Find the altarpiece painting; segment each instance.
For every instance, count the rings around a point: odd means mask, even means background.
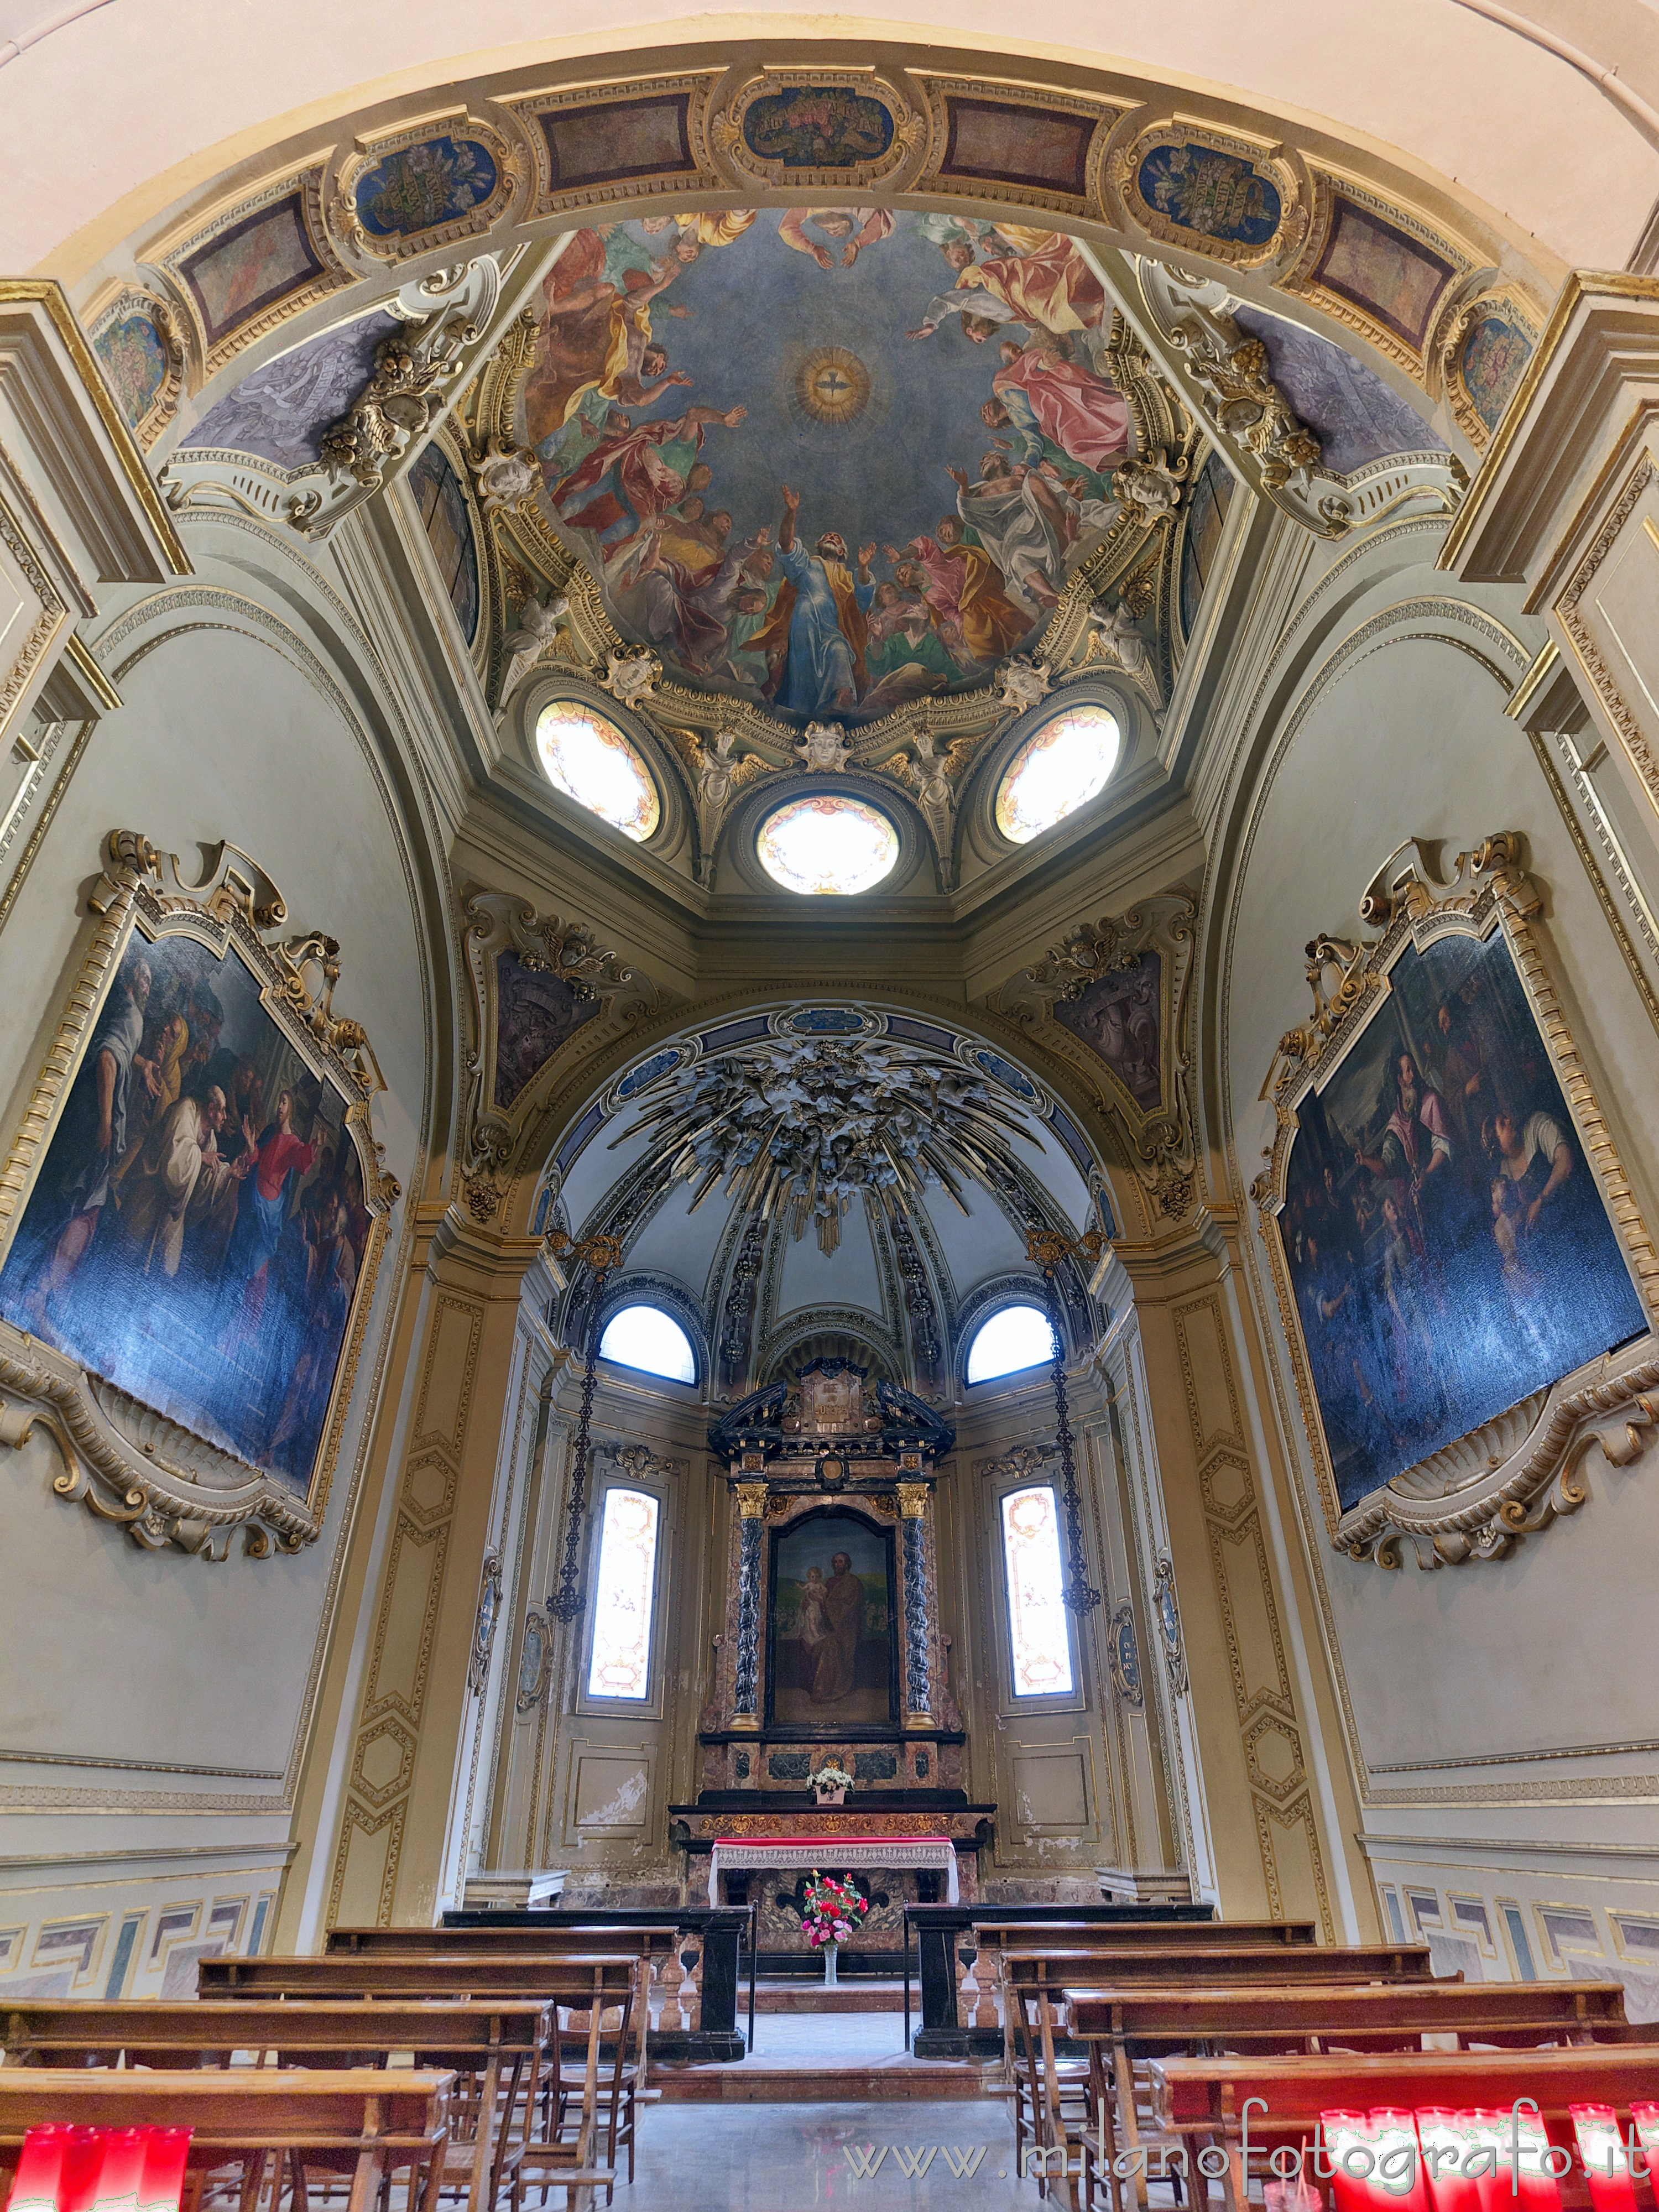
[[[769,1637],[769,1724],[811,1730],[897,1723],[893,1534],[851,1511],[821,1508],[773,1537]]]
[[[1316,1018],[1284,1039],[1275,1072],[1280,1131],[1273,1173],[1257,1188],[1278,1236],[1293,1320],[1344,1532],[1389,1517],[1378,1496],[1464,1498],[1474,1468],[1505,1471],[1516,1446],[1533,1447],[1553,1386],[1645,1335],[1650,1320],[1632,1275],[1629,1224],[1608,1204],[1628,1194],[1525,924],[1537,894],[1512,861],[1514,840],[1497,839],[1460,860],[1458,885],[1437,896],[1413,867],[1387,890],[1374,884],[1362,912],[1392,927],[1369,945],[1321,938],[1309,948]],[[1494,1543],[1525,1522],[1530,1501],[1515,1486],[1483,1504],[1498,1514]],[[1328,1000],[1322,980],[1334,971],[1342,980]]]

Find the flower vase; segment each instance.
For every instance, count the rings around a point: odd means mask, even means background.
[[[843,1804],[845,1797],[845,1788],[834,1789],[819,1789],[815,1792],[817,1804],[821,1807],[837,1806]]]
[[[831,1942],[822,1947],[825,1963],[824,1978],[824,1987],[837,1987],[837,1973],[838,1942]]]

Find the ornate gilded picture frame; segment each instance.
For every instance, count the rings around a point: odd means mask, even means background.
[[[368,1103],[384,1084],[364,1030],[332,1010],[339,946],[320,933],[282,934],[288,910],[274,884],[246,854],[226,844],[198,886],[137,833],[116,831],[88,902],[99,921],[0,1178],[0,1440],[19,1446],[38,1425],[53,1436],[65,1462],[53,1490],[118,1524],[148,1549],[172,1544],[222,1559],[238,1526],[252,1556],[300,1549],[319,1534],[396,1182],[380,1170]]]
[[[1308,948],[1314,1016],[1281,1040],[1265,1086],[1279,1121],[1267,1171],[1255,1183],[1333,1545],[1393,1567],[1406,1538],[1424,1566],[1494,1559],[1585,1499],[1577,1471],[1593,1443],[1617,1466],[1644,1449],[1659,1413],[1659,1261],[1529,925],[1541,902],[1509,833],[1458,856],[1451,882],[1440,881],[1413,843],[1391,855],[1361,902],[1361,919],[1382,932],[1369,942],[1318,936]]]

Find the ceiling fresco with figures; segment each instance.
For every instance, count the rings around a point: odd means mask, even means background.
[[[957,216],[829,206],[654,216],[578,230],[547,275],[534,352],[520,386],[516,434],[538,458],[549,515],[602,586],[605,608],[624,638],[653,649],[677,675],[739,690],[792,714],[872,719],[918,694],[977,684],[1034,636],[1059,603],[1071,572],[1118,516],[1114,473],[1138,448],[1131,407],[1114,372],[1112,302],[1073,242],[1059,233]]]

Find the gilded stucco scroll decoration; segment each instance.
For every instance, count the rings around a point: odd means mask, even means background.
[[[1313,1016],[1280,1037],[1262,1091],[1277,1119],[1267,1167],[1253,1183],[1332,1544],[1352,1558],[1395,1568],[1409,1545],[1422,1568],[1494,1559],[1587,1501],[1584,1464],[1594,1446],[1610,1468],[1626,1468],[1648,1452],[1659,1419],[1659,1259],[1550,976],[1534,927],[1543,904],[1516,832],[1498,832],[1456,856],[1445,873],[1411,840],[1379,867],[1358,906],[1371,937],[1319,935],[1307,947]],[[1424,1325],[1425,1267],[1436,1269],[1434,1297],[1466,1310],[1457,1343],[1497,1348],[1442,1375]]]
[[[388,460],[402,457],[411,441],[422,436],[432,426],[443,404],[444,388],[458,371],[461,348],[477,336],[476,326],[462,314],[444,314],[419,333],[393,335],[376,347],[373,373],[347,414],[321,434],[320,456],[333,478],[347,473],[366,491],[380,488]]]
[[[584,1023],[615,1008],[620,994],[634,1012],[654,1003],[655,994],[580,921],[542,915],[514,895],[474,887],[464,896],[465,947],[473,996],[474,1042],[466,1057],[469,1088],[460,1163],[462,1202],[481,1226],[495,1218],[520,1139],[537,1097],[535,1078]]]
[[[485,1555],[468,1671],[468,1690],[472,1696],[481,1696],[486,1686],[503,1593],[502,1564],[499,1552],[492,1548]]]
[[[289,932],[287,903],[264,870],[234,845],[220,845],[198,883],[137,832],[116,830],[105,842],[102,872],[88,898],[95,931],[0,1177],[0,1243],[7,1272],[0,1298],[0,1442],[20,1448],[37,1429],[54,1442],[64,1464],[52,1492],[122,1528],[141,1548],[177,1547],[222,1561],[239,1528],[250,1557],[299,1550],[319,1535],[397,1182],[383,1167],[368,1115],[384,1080],[364,1025],[335,1011],[341,947],[320,931]],[[293,1325],[284,1365],[259,1331],[281,1299]],[[283,1087],[263,1099],[246,1040],[264,1024],[265,1079]],[[210,1049],[232,1006],[243,1042],[235,1052]],[[232,1286],[265,1276],[266,1297],[255,1310]],[[268,1194],[249,1172],[268,1159],[285,1172]],[[327,1287],[326,1311],[304,1293],[313,1280]],[[138,1335],[112,1324],[137,1305]],[[191,1363],[191,1345],[210,1346],[209,1370]],[[185,1059],[193,1025],[198,1057]]]
[[[1054,1029],[1065,1032],[1066,1056],[1087,1073],[1127,1141],[1129,1159],[1154,1211],[1170,1219],[1182,1219],[1191,1209],[1195,1189],[1196,1153],[1188,1088],[1185,1035],[1197,908],[1191,894],[1180,888],[1142,901],[1124,915],[1079,923],[1046,957],[1002,990],[1003,1007],[1027,1023],[1043,1023],[1047,1044],[1058,1044]]]
[[[1175,1586],[1175,1571],[1171,1556],[1165,1551],[1158,1556],[1152,1595],[1152,1607],[1173,1696],[1179,1698],[1187,1694],[1189,1686],[1183,1633]]]

